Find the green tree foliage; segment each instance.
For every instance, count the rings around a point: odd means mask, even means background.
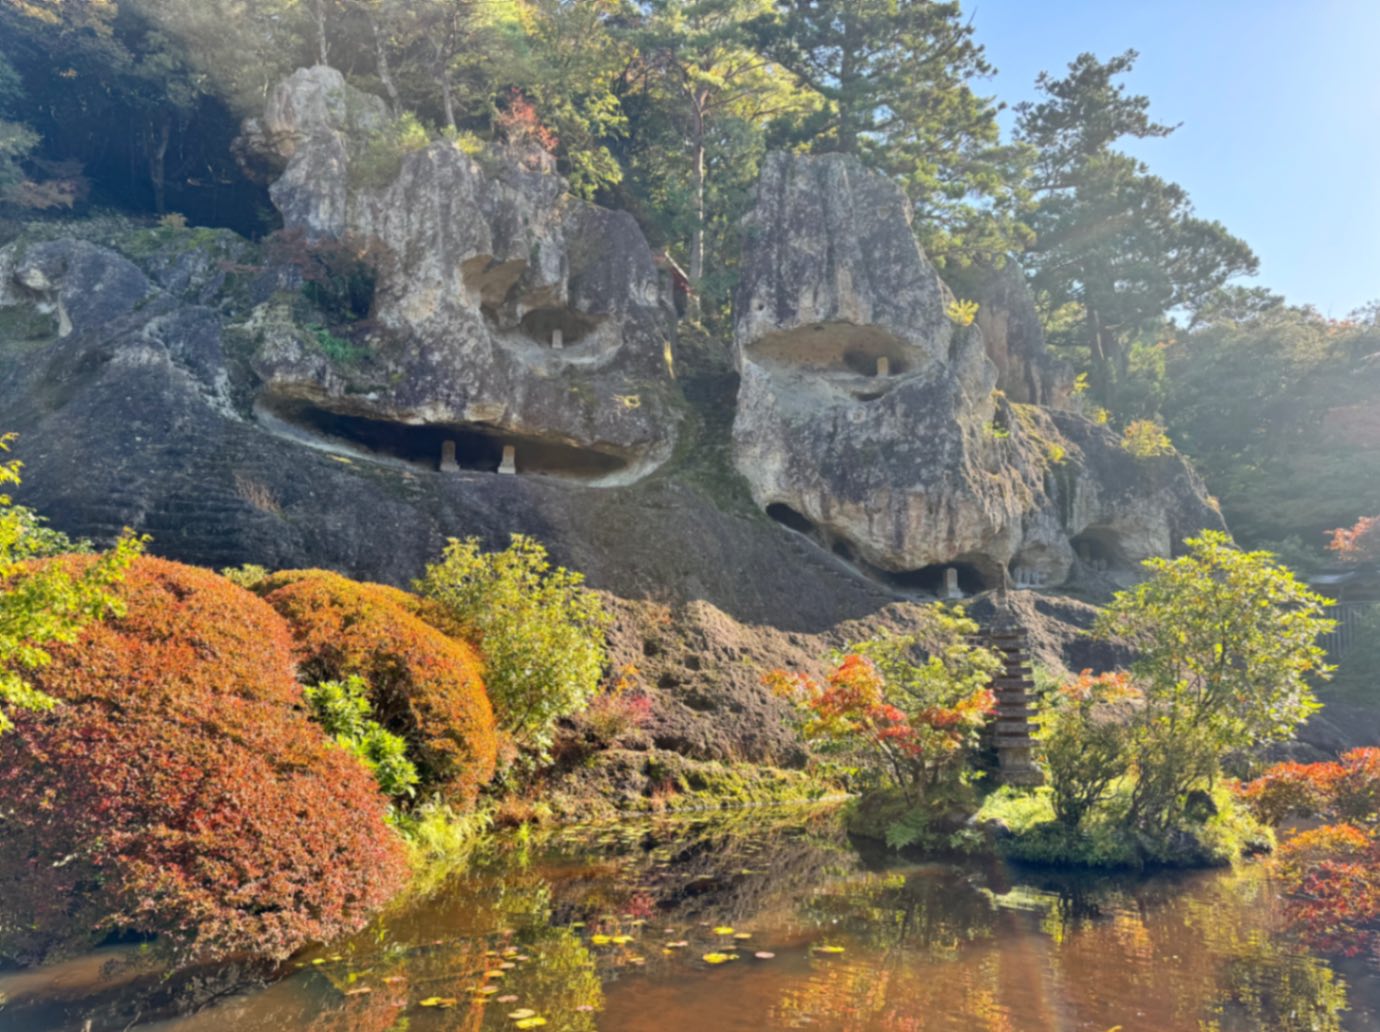
[[[1280,299],[1258,292],[1231,291],[1218,296],[1192,329],[1167,350],[1164,413],[1176,443],[1199,464],[1238,539],[1295,555],[1320,557],[1327,533],[1380,510],[1380,420],[1373,400],[1380,395],[1380,366],[1371,357],[1380,351],[1380,325],[1370,313],[1359,312],[1346,320],[1328,320],[1311,309],[1284,305]],[[1299,541],[1279,547],[1291,536]]]
[[[1008,253],[1021,235],[1012,210],[1021,193],[1019,170],[1022,150],[1001,145],[994,101],[976,94],[969,83],[993,72],[957,3],[928,0],[777,0],[777,17],[760,25],[764,50],[824,101],[820,108],[791,126],[784,139],[805,143],[813,149],[855,154],[902,181],[916,207],[918,229],[926,249],[937,259],[987,257]]]
[[[0,492],[0,733],[12,727],[5,710],[51,710],[55,700],[33,687],[25,674],[50,664],[49,645],[74,642],[89,622],[120,613],[120,603],[111,591],[143,548],[143,539],[126,533],[112,549],[76,572],[58,564],[27,565],[25,561],[49,551],[56,541],[34,523],[31,513],[15,506],[8,495]],[[0,486],[19,483],[21,464],[16,460],[0,462]],[[14,435],[0,435],[0,453],[8,452]]]
[[[1040,755],[1056,819],[1070,831],[1079,829],[1085,817],[1104,802],[1115,783],[1130,771],[1130,725],[1121,709],[1137,695],[1124,673],[1094,676],[1087,670],[1072,683],[1059,687],[1039,716]]]
[[[23,85],[17,73],[4,54],[0,51],[0,190],[21,183],[25,178],[21,163],[39,143],[40,136],[20,120],[25,97]]]
[[[1199,307],[1234,276],[1255,271],[1259,263],[1248,247],[1218,223],[1197,217],[1185,189],[1150,173],[1145,163],[1114,148],[1118,141],[1168,136],[1175,128],[1149,119],[1147,98],[1128,94],[1118,78],[1132,69],[1137,53],[1128,51],[1103,63],[1087,52],[1072,62],[1064,79],[1042,73],[1037,84],[1045,97],[1018,105],[1017,139],[1032,149],[1034,207],[1029,219],[1036,240],[1028,253],[1034,281],[1052,327],[1059,327],[1051,339],[1079,363],[1091,366],[1093,383],[1103,401],[1113,405],[1129,377],[1133,344],[1149,333],[1151,341],[1168,312]]]
[[[542,755],[550,745],[556,721],[583,708],[596,692],[605,663],[605,631],[610,621],[597,594],[584,587],[584,575],[550,564],[545,548],[532,538],[515,534],[506,550],[485,554],[477,539],[450,539],[439,562],[429,566],[414,589],[439,604],[456,624],[460,635],[478,643],[486,662],[485,681],[501,727],[523,747]]]
[[[1130,749],[1136,777],[1125,821],[1152,834],[1165,832],[1183,813],[1191,791],[1213,784],[1226,754],[1290,739],[1298,725],[1319,707],[1309,681],[1328,672],[1318,638],[1333,627],[1324,614],[1326,600],[1308,590],[1267,553],[1238,551],[1221,532],[1207,532],[1187,542],[1189,553],[1176,559],[1149,559],[1150,578],[1132,590],[1119,593],[1098,619],[1095,634],[1134,648],[1137,658],[1130,669],[1143,701],[1134,719]]]
[[[350,676],[341,681],[327,681],[304,689],[304,694],[318,723],[342,746],[360,760],[373,776],[384,794],[394,799],[414,796],[420,777],[416,767],[407,756],[406,740],[388,731],[374,719],[367,682],[357,676]]]
[[[771,0],[653,0],[643,5],[644,15],[622,32],[640,60],[621,80],[621,100],[635,145],[622,151],[630,174],[640,189],[652,191],[663,232],[682,246],[692,288],[691,318],[699,318],[712,236],[716,262],[731,258],[730,241],[722,240],[724,225],[737,219],[764,150],[766,126],[771,120],[805,112],[814,102],[809,92],[798,90],[794,78],[757,49],[755,30],[759,20],[771,12]],[[711,306],[723,306],[727,293],[715,283],[708,290]]]

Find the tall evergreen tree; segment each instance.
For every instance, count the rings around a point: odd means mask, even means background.
[[[764,49],[825,101],[817,113],[797,123],[792,136],[816,150],[850,153],[898,178],[916,206],[917,230],[928,251],[939,259],[997,255],[1010,249],[1024,236],[1013,214],[1019,197],[1021,148],[1002,145],[996,116],[1000,106],[974,92],[971,83],[993,72],[957,2],[926,0],[776,0],[776,17],[759,23]]]
[[[1120,140],[1165,137],[1176,128],[1150,120],[1148,98],[1128,94],[1117,78],[1132,69],[1137,53],[1129,51],[1104,63],[1086,52],[1072,62],[1064,79],[1042,74],[1036,83],[1046,98],[1018,105],[1017,138],[1035,153],[1031,185],[1036,203],[1029,220],[1037,238],[1026,259],[1048,313],[1061,313],[1054,342],[1090,364],[1093,384],[1104,401],[1114,406],[1128,377],[1133,345],[1141,334],[1161,325],[1167,314],[1193,308],[1216,296],[1231,277],[1256,271],[1258,261],[1248,246],[1218,223],[1197,217],[1186,190],[1150,173],[1144,162],[1114,148]]]

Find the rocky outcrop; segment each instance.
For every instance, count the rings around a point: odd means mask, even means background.
[[[1135,577],[1140,559],[1170,553],[1186,533],[1222,525],[1197,478],[1178,456],[1133,460],[1112,434],[1077,415],[1016,403],[998,388],[999,370],[990,357],[979,322],[965,326],[951,294],[914,240],[904,197],[895,185],[846,156],[770,156],[747,224],[735,333],[741,384],[734,430],[734,461],[766,514],[814,538],[860,569],[907,589],[946,594],[951,567],[964,594],[1007,585],[1055,586],[1079,576],[1121,582]],[[1004,288],[1006,351],[1033,370],[1043,349],[1013,283]],[[1053,399],[1053,386],[1040,381],[1025,395]]]
[[[240,149],[281,173],[269,189],[290,234],[299,233],[306,247],[345,256],[363,266],[372,293],[313,338],[289,331],[282,298],[270,299],[252,316],[259,343],[254,365],[264,384],[260,408],[267,426],[339,450],[344,447],[421,464],[498,469],[506,446],[515,448],[515,472],[552,474],[599,484],[629,482],[663,462],[673,447],[678,414],[671,402],[670,328],[651,251],[631,216],[573,199],[557,176],[468,155],[448,141],[430,143],[390,117],[382,100],[351,88],[336,70],[320,66],[299,71],[271,92],[263,118],[248,125]]]
[[[962,299],[977,304],[976,324],[983,337],[985,351],[997,370],[997,387],[1012,402],[1065,408],[1071,400],[1073,372],[1049,353],[1033,297],[1020,267],[1009,257],[999,268],[978,264],[948,273],[947,282]]]

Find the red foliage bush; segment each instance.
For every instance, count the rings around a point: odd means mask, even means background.
[[[498,745],[494,715],[481,678],[481,660],[469,645],[450,637],[423,620],[421,600],[390,587],[353,581],[329,571],[295,571],[271,575],[257,588],[292,627],[303,680],[310,682],[359,675],[369,684],[375,719],[390,731],[403,737],[423,779],[422,787],[439,790],[448,802],[471,804],[479,790],[494,774]]]
[[[52,713],[18,713],[14,731],[0,738],[0,954],[23,964],[85,945],[111,931],[154,935],[183,960],[208,960],[244,952],[281,958],[307,943],[357,929],[403,885],[407,871],[402,845],[385,823],[386,805],[367,770],[310,722],[296,681],[288,625],[261,600],[211,572],[141,557],[118,590],[128,609],[124,617],[91,626],[77,643],[53,649],[53,663],[33,676],[37,687],[63,702]]]
[[[1280,870],[1288,899],[1287,912],[1294,927],[1308,943],[1320,949],[1351,955],[1380,947],[1380,748],[1359,748],[1344,754],[1339,761],[1309,764],[1283,763],[1272,766],[1259,778],[1239,788],[1239,793],[1263,819],[1276,823],[1291,817],[1321,817],[1333,823],[1292,834],[1280,848]]]

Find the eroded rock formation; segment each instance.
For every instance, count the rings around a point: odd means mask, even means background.
[[[288,331],[280,300],[269,300],[253,316],[261,337],[254,367],[265,383],[261,407],[266,422],[282,431],[423,457],[438,465],[447,439],[458,445],[459,465],[494,469],[505,447],[515,448],[516,471],[556,474],[603,483],[630,481],[665,460],[673,445],[677,420],[670,403],[669,323],[650,249],[632,217],[571,198],[559,177],[492,160],[481,163],[445,140],[408,151],[382,100],[350,87],[336,70],[321,66],[299,71],[272,91],[263,118],[249,125],[241,148],[280,172],[270,191],[290,234],[356,253],[374,279],[365,328],[356,334],[361,354],[352,369],[331,361],[310,338]]]
[[[999,386],[999,371],[984,342],[981,320],[965,325],[951,294],[911,234],[905,197],[894,184],[845,156],[770,156],[747,224],[735,332],[741,383],[734,433],[735,462],[763,510],[832,549],[844,559],[898,586],[944,594],[946,567],[956,569],[962,594],[1013,584],[1025,587],[1056,586],[1079,574],[1130,580],[1143,558],[1170,553],[1185,535],[1222,524],[1194,473],[1177,455],[1137,461],[1120,448],[1115,436],[1074,413],[1015,403]],[[1025,383],[1028,371],[1047,369],[1019,293],[1009,284],[984,296],[1003,316],[1005,375]],[[1054,401],[1056,377],[1039,372],[1025,397]]]

